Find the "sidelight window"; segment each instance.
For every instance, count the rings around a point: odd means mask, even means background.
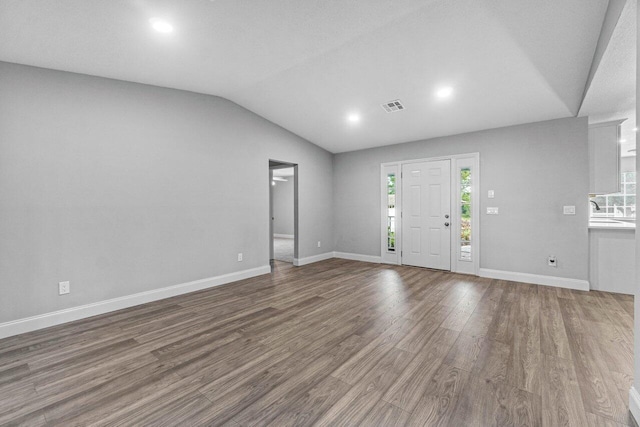
[[[459,261],[472,261],[472,217],[471,213],[472,183],[472,173],[470,168],[460,168],[460,241]]]
[[[396,252],[396,173],[388,173],[387,176],[387,252]]]

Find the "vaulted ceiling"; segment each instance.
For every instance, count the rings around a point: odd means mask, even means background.
[[[607,0],[375,0],[349,1],[339,0],[3,0],[0,4],[0,60],[223,96],[334,153],[478,130],[577,115],[608,4]],[[175,27],[171,34],[156,33],[148,23],[151,17],[166,19]],[[406,108],[402,112],[386,113],[380,104],[399,98]],[[438,98],[434,93],[444,86],[454,90],[449,98]],[[358,122],[347,121],[348,115],[358,115]]]
[[[591,123],[596,123],[621,119],[627,119],[622,125],[621,142],[622,156],[635,155],[637,129],[636,120],[636,59],[637,5],[635,1],[627,1],[613,30],[609,41],[596,70],[579,112],[579,116],[588,116]]]

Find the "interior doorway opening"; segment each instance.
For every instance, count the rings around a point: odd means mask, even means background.
[[[297,165],[289,162],[270,160],[269,165],[269,219],[270,264],[273,271],[278,265],[292,266],[294,261],[298,256],[298,226]]]

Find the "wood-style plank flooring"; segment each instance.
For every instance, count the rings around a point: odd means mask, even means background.
[[[278,262],[275,273],[6,339],[0,341],[0,425],[105,425],[354,426],[504,426],[613,426],[634,425],[626,405],[633,372],[633,297],[601,292],[583,292],[465,276],[417,268],[379,265],[334,259],[296,268]]]

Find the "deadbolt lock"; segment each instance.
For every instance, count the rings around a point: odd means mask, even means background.
[[[444,217],[446,218],[444,219],[448,219],[449,217],[449,216],[447,213]]]

